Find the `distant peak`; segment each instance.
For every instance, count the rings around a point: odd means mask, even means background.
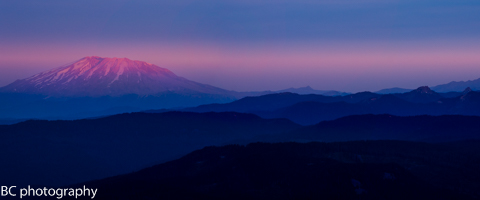
[[[315,90],[309,86],[304,86],[306,87],[292,88],[290,89],[299,90],[310,90],[308,91],[313,90]]]
[[[467,94],[473,90],[469,87],[468,87],[461,93],[466,94]]]
[[[422,86],[413,91],[416,92],[426,94],[431,94],[434,92],[427,86]]]

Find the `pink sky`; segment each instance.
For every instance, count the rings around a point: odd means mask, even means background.
[[[414,88],[425,85],[432,86],[453,81],[480,79],[480,2],[473,0],[237,0],[230,1],[218,0],[91,0],[73,1],[51,0],[3,0],[0,7],[0,87],[39,72],[70,63],[86,56],[121,57],[144,61],[169,69],[178,75],[199,82],[237,91],[277,90],[293,87],[303,87],[308,85],[316,89],[332,89],[350,92],[371,91],[392,87]]]
[[[316,89],[332,89],[353,92],[368,90],[373,91],[384,88],[395,87],[414,88],[421,85],[428,85],[432,86],[452,81],[475,79],[480,77],[480,42],[475,40],[451,41],[433,41],[425,41],[349,42],[345,41],[329,42],[251,43],[235,43],[166,42],[119,44],[79,42],[75,44],[63,43],[34,44],[27,42],[2,45],[0,49],[0,85],[5,85],[17,79],[22,79],[41,71],[57,67],[87,56],[95,55],[105,57],[127,57],[132,59],[145,61],[171,70],[178,75],[196,81],[228,89],[241,91],[264,90],[275,90],[309,85]]]

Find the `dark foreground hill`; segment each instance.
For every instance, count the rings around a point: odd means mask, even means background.
[[[388,115],[366,115],[345,117],[337,120],[323,122],[313,126],[303,127],[285,119],[264,119],[252,114],[230,113],[201,113],[168,112],[164,113],[137,113],[117,115],[103,118],[68,121],[29,121],[16,124],[0,126],[0,154],[2,161],[0,168],[0,183],[16,185],[24,184],[56,186],[75,183],[127,173],[160,163],[175,159],[190,152],[210,145],[247,144],[252,142],[325,141],[382,140],[402,140],[432,142],[448,142],[469,139],[480,139],[480,117],[470,116],[431,116],[399,117]]]
[[[480,174],[478,170],[480,166],[480,141],[467,141],[455,143],[434,144],[396,141],[358,141],[356,142],[330,143],[280,143],[274,144],[256,143],[245,146],[231,145],[220,147],[207,147],[189,154],[179,159],[129,174],[81,184],[93,188],[98,188],[98,195],[95,199],[467,199],[480,197]]]
[[[287,120],[281,119],[266,120],[251,114],[229,113],[195,113],[170,112],[155,114],[141,113],[123,114],[97,119],[90,119],[70,121],[47,121],[41,120],[24,122],[13,125],[0,125],[0,156],[2,160],[0,167],[0,183],[15,185],[27,184],[36,185],[50,185],[55,186],[69,184],[111,176],[130,172],[180,157],[194,150],[211,145],[218,145],[233,144],[239,141],[249,141],[253,138],[262,135],[274,135],[301,127]]]

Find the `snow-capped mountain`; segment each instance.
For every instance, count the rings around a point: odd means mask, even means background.
[[[15,92],[22,93],[41,94],[55,96],[106,96],[104,95],[116,96],[128,94],[151,95],[169,91],[170,92],[192,94],[196,93],[217,94],[229,94],[229,91],[185,79],[176,75],[169,70],[146,62],[131,60],[127,58],[105,58],[94,56],[83,58],[70,65],[61,67],[37,74],[28,78],[22,80],[18,80],[0,89],[3,92]]]

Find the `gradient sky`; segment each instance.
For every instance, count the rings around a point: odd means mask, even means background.
[[[453,81],[468,80],[480,78],[480,1],[476,0],[229,0],[134,0],[1,0],[0,5],[0,87],[39,72],[66,64],[86,56],[121,57],[144,61],[169,69],[178,75],[199,82],[237,91],[274,90],[311,85],[315,89],[332,89],[350,92],[371,91],[392,87],[414,88],[424,85],[432,86]]]

